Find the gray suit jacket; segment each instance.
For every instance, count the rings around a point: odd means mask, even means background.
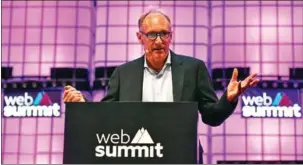
[[[213,87],[212,83],[205,64],[203,61],[190,57],[182,55],[178,55],[171,50],[171,58],[174,102],[187,101],[198,102],[198,107],[202,117],[202,121],[206,124],[212,126],[219,126],[232,114],[238,102],[232,103],[227,100],[226,91],[219,100]],[[100,101],[142,101],[143,71],[144,73],[144,56],[126,63],[116,68],[109,81],[109,89],[106,96]]]

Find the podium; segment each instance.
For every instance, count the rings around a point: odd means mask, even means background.
[[[135,164],[139,163],[146,164],[154,164],[164,163],[177,164],[178,163],[197,164],[197,131],[198,109],[197,103],[186,102],[172,103],[136,102],[94,102],[90,103],[66,103],[65,126],[64,143],[63,164]]]

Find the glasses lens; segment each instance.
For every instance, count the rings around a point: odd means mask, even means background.
[[[157,33],[148,33],[147,36],[148,38],[154,40],[152,39],[156,39],[157,35]]]

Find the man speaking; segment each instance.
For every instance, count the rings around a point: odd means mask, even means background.
[[[227,88],[222,97],[218,99],[212,84],[211,80],[204,62],[200,60],[191,57],[180,55],[169,49],[173,35],[170,18],[162,12],[157,10],[153,10],[141,16],[138,22],[139,31],[136,34],[139,42],[144,46],[145,53],[142,57],[126,63],[116,68],[109,81],[109,89],[107,95],[100,101],[131,101],[154,102],[174,102],[185,101],[198,102],[198,107],[204,123],[211,126],[218,126],[224,122],[233,112],[238,102],[238,96],[242,94],[246,89],[253,86],[260,81],[255,78],[257,74],[252,74],[242,81],[237,81],[238,72],[235,68]],[[64,102],[86,102],[81,92],[70,86],[66,86],[63,96]]]

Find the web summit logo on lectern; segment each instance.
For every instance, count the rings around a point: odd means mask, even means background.
[[[95,149],[95,156],[98,157],[137,157],[150,158],[159,157],[159,158],[163,157],[163,147],[160,142],[155,144],[155,143],[146,129],[143,128],[138,130],[136,134],[133,138],[131,142],[130,137],[130,135],[125,133],[124,132],[122,128],[120,134],[96,134],[96,138],[97,138],[99,144]],[[111,145],[107,144],[111,143]]]

